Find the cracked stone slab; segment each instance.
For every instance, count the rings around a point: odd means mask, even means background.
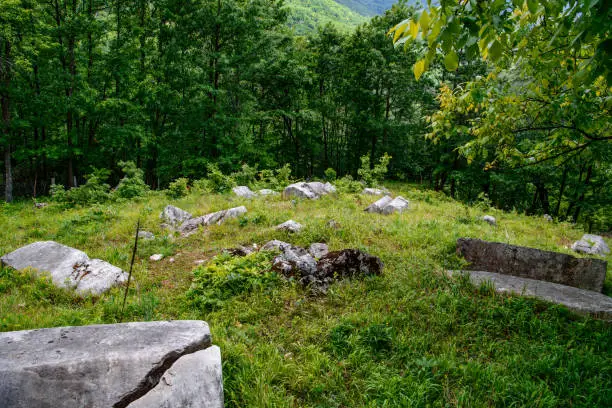
[[[212,346],[206,349],[179,358],[162,376],[157,386],[139,399],[128,405],[129,408],[223,408],[223,388],[220,347]]]
[[[602,237],[598,235],[588,234],[584,234],[581,239],[573,243],[571,247],[574,251],[588,254],[593,255],[599,255],[604,256],[610,253],[610,250],[606,243]]]
[[[18,408],[60,408],[87,407],[94,408],[125,407],[143,396],[156,387],[161,377],[183,356],[208,348],[212,344],[208,323],[201,321],[161,321],[157,322],[142,322],[74,327],[63,327],[0,333],[0,399],[2,406]]]
[[[324,184],[320,182],[300,182],[289,185],[285,188],[283,192],[283,197],[286,198],[293,196],[300,198],[313,199],[317,199],[323,195],[325,195],[336,192],[336,188],[329,182]]]
[[[597,292],[554,283],[483,271],[446,271],[451,276],[464,275],[468,275],[471,282],[475,285],[480,285],[486,282],[490,282],[497,292],[508,293],[534,297],[554,303],[563,305],[580,314],[587,314],[596,317],[608,320],[612,320],[612,298]]]
[[[247,186],[237,186],[232,189],[233,193],[240,197],[250,199],[255,197],[257,195]]]
[[[184,222],[178,229],[185,237],[197,231],[200,226],[207,226],[216,223],[219,225],[231,218],[236,218],[246,213],[247,209],[243,206],[236,207],[219,211],[202,216],[190,219]]]
[[[160,214],[160,218],[163,222],[165,226],[172,228],[176,228],[186,221],[192,218],[192,214],[189,213],[177,207],[168,204]]]
[[[492,272],[561,284],[594,291],[601,292],[606,275],[607,263],[602,260],[590,258],[577,258],[573,256],[561,253],[495,242],[490,242],[468,238],[458,238],[457,243],[457,254],[462,256],[471,264],[466,269],[471,270]]]
[[[74,289],[77,294],[84,296],[89,294],[98,295],[108,290],[113,286],[126,282],[128,275],[121,269],[105,261],[97,259],[91,259],[82,251],[51,241],[39,241],[20,248],[0,258],[1,263],[18,270],[29,268],[34,270],[39,274],[49,273],[54,285],[65,288]]]

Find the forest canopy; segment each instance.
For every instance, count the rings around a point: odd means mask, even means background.
[[[208,177],[212,168],[229,175],[246,164],[261,171],[290,165],[294,178],[318,178],[331,168],[339,176],[357,177],[363,155],[373,166],[386,154],[390,155],[389,178],[422,183],[466,202],[483,200],[501,208],[583,222],[593,228],[607,230],[612,226],[610,115],[610,12],[607,1],[439,1],[420,10],[402,3],[351,30],[328,24],[297,35],[288,4],[274,0],[161,1],[131,0],[106,1],[96,0],[5,0],[0,3],[0,93],[2,112],[1,143],[5,200],[47,194],[52,180],[68,189],[101,169],[108,169],[109,184],[117,185],[123,175],[121,163],[134,162],[149,188],[165,188],[179,177],[193,180]]]

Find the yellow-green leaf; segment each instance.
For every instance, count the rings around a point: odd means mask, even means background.
[[[395,27],[395,33],[393,39],[394,44],[399,39],[402,34],[406,29],[408,25],[407,23],[400,23],[399,25]]]
[[[421,15],[420,20],[419,18],[419,23],[422,29],[423,35],[425,35],[428,29],[430,21],[431,21],[430,17],[426,10],[424,10]]]
[[[445,56],[444,61],[445,66],[448,71],[453,71],[457,69],[459,60],[457,54],[454,50],[450,52]]]
[[[416,62],[413,68],[413,71],[416,79],[419,80],[419,79],[424,72],[425,70],[425,60],[423,59]]]
[[[412,20],[411,20],[409,29],[411,37],[415,39],[416,39],[418,34],[419,28],[419,24],[416,22]]]

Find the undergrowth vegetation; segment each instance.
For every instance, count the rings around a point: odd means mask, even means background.
[[[470,237],[570,253],[569,245],[584,233],[571,223],[559,223],[490,208],[483,196],[479,206],[466,206],[444,195],[407,184],[387,184],[394,196],[400,194],[412,201],[409,212],[385,216],[362,211],[378,198],[347,192],[311,201],[270,196],[247,200],[230,193],[214,194],[196,189],[194,183],[187,193],[171,198],[164,192],[149,191],[140,201],[110,200],[94,205],[69,208],[58,202],[37,210],[28,202],[0,205],[0,254],[4,254],[26,244],[41,240],[52,240],[84,250],[90,256],[103,259],[128,270],[136,220],[156,238],[140,241],[125,313],[121,314],[123,288],[115,288],[100,297],[82,299],[28,273],[0,267],[0,331],[71,325],[169,319],[200,319],[209,322],[214,341],[222,350],[226,407],[444,407],[449,406],[600,407],[612,406],[612,326],[606,322],[575,315],[563,307],[528,298],[496,294],[489,286],[474,287],[464,279],[448,279],[443,270],[461,268],[464,262],[455,255],[455,242],[458,237]],[[358,248],[380,257],[385,265],[382,276],[337,282],[322,296],[315,296],[295,283],[280,278],[270,268],[271,253],[262,252],[239,259],[223,253],[224,248],[263,243],[275,238],[302,246],[325,241],[331,249]],[[169,202],[197,216],[244,204],[249,211],[243,217],[205,228],[185,239],[160,228],[159,213]],[[290,173],[243,170],[243,174],[231,178],[245,184],[275,179],[289,180]],[[303,231],[293,236],[274,227],[290,218],[304,225]],[[497,228],[479,219],[485,213],[496,216]],[[610,272],[603,293],[612,294]],[[156,252],[166,256],[158,262],[148,260]],[[363,187],[359,180],[336,181],[336,185],[356,183]]]

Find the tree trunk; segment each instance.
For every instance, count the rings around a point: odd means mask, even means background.
[[[0,97],[0,108],[2,112],[2,131],[4,134],[5,143],[4,152],[5,176],[5,198],[6,202],[13,202],[13,182],[11,156],[10,129],[10,97],[9,92],[11,80],[11,44],[7,37],[4,40],[4,49],[0,57],[0,78],[2,81],[4,90]]]

